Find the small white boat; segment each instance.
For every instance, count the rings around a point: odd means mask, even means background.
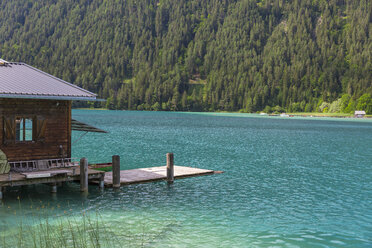
[[[283,113],[279,115],[281,116],[279,117],[291,117],[287,114],[285,113]]]

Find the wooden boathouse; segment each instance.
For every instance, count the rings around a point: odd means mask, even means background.
[[[105,132],[71,118],[71,109],[72,101],[97,101],[97,95],[37,69],[24,63],[10,63],[0,59],[0,190],[0,199],[3,187],[41,183],[51,183],[55,192],[57,182],[79,180],[79,172],[72,168],[78,164],[71,160],[71,134],[72,130],[88,132]],[[91,179],[103,180],[102,172],[90,170],[88,174]]]

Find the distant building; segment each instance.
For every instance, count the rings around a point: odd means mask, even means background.
[[[365,117],[366,113],[365,111],[355,111],[354,116],[356,118],[361,118]]]

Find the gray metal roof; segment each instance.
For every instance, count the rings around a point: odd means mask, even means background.
[[[93,101],[97,100],[95,94],[51,75],[35,68],[24,63],[10,63],[0,59],[0,98],[20,98],[43,99],[66,100],[82,100]]]
[[[366,113],[367,112],[363,111],[356,110],[354,114],[357,115],[365,115]]]

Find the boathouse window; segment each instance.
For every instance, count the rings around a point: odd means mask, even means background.
[[[33,122],[32,118],[25,118],[19,117],[15,119],[16,123],[16,141],[32,141],[33,139]]]
[[[40,117],[22,117],[18,116],[16,117],[4,117],[3,134],[4,132],[4,144],[8,144],[22,142],[44,141],[45,133],[46,122],[44,118]]]

